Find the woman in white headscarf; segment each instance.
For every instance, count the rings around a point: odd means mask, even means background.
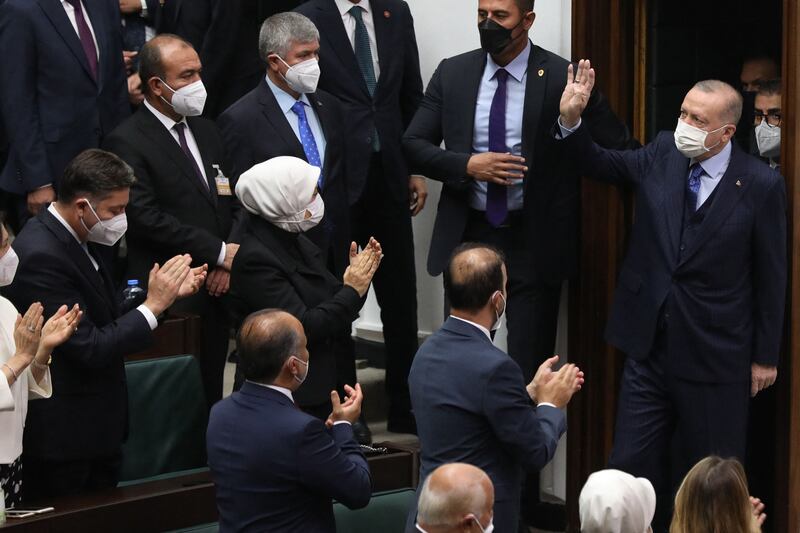
[[[382,258],[380,246],[373,238],[359,254],[353,241],[350,248],[350,264],[340,281],[329,272],[320,250],[303,234],[322,222],[325,206],[317,187],[320,169],[297,158],[285,156],[271,159],[255,166],[240,176],[235,188],[236,197],[251,214],[247,230],[233,264],[229,293],[234,321],[238,326],[249,313],[266,308],[286,309],[303,323],[310,355],[308,367],[295,360],[296,379],[304,382],[293,398],[305,411],[324,420],[330,413],[330,391],[355,382],[355,366],[353,345],[350,339],[352,321],[357,317],[372,279]]]
[[[579,507],[582,533],[647,533],[652,531],[651,524],[656,508],[656,494],[651,482],[644,478],[637,478],[627,473],[617,470],[610,469],[597,472],[590,475],[581,492],[579,499]]]
[[[43,306],[35,301],[21,317],[11,302],[0,296],[0,382],[0,487],[4,493],[6,508],[20,504],[22,493],[21,458],[24,426],[27,412],[27,399],[48,398],[52,395],[49,367],[50,355],[54,348],[68,339],[77,327],[81,317],[81,312],[76,304],[70,311],[65,304],[45,324],[42,316]],[[0,287],[9,285],[13,280],[18,263],[17,256],[10,245],[6,229],[0,225]]]

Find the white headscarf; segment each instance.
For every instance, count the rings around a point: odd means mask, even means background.
[[[280,156],[255,165],[240,176],[235,188],[236,195],[245,208],[250,212],[260,216],[275,225],[285,230],[294,232],[305,231],[316,225],[321,220],[324,210],[321,195],[317,194],[315,199],[311,201],[321,170],[299,158],[287,156]],[[305,219],[307,209],[312,214],[311,218]]]
[[[650,481],[644,478],[636,478],[629,474],[616,470],[603,470],[590,475],[581,492],[579,500],[581,527],[583,533],[644,533],[649,530],[655,512],[656,498],[654,489]]]

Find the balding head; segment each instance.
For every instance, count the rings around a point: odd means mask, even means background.
[[[267,309],[253,313],[245,318],[237,334],[237,352],[240,360],[239,365],[246,379],[262,383],[271,383],[276,380],[288,359],[293,355],[298,356],[305,348],[305,337],[302,325],[295,317],[281,310]]]
[[[491,481],[484,471],[472,465],[461,463],[453,463],[440,466],[430,474],[423,484],[419,498],[417,522],[427,533],[446,533],[460,531],[474,531],[475,521],[479,523],[481,529],[485,529],[491,521],[494,502],[494,489]]]
[[[499,291],[504,292],[506,279],[503,255],[497,250],[487,245],[474,243],[464,243],[454,250],[444,275],[444,282],[446,295],[451,306],[454,310],[470,312],[476,312],[486,306],[493,294]]]
[[[148,41],[141,49],[138,56],[139,64],[139,73],[142,83],[142,90],[145,95],[152,95],[153,89],[149,82],[155,78],[165,81],[174,87],[168,79],[171,73],[169,71],[178,54],[182,60],[186,56],[199,62],[199,58],[190,43],[177,35],[169,34],[161,34]]]
[[[710,111],[717,114],[720,123],[726,123],[735,125],[739,122],[742,113],[743,99],[740,93],[729,84],[718,80],[704,80],[696,83],[692,90],[704,93],[714,98],[708,102],[712,102],[713,109]]]
[[[757,55],[748,58],[743,62],[740,77],[743,92],[754,92],[758,91],[760,84],[769,80],[775,79],[780,77],[780,67],[777,61],[772,57],[765,55]]]

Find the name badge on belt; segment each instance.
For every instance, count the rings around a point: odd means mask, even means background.
[[[217,172],[215,179],[217,191],[218,196],[232,196],[232,192],[229,179],[225,177],[220,168],[220,165],[216,164],[212,164],[212,166]]]

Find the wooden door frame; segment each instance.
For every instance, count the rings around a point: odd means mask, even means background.
[[[631,198],[615,189],[584,180],[582,189],[581,264],[578,277],[570,283],[568,343],[570,358],[586,370],[587,384],[571,403],[568,411],[569,433],[567,452],[567,507],[570,531],[579,531],[578,498],[582,485],[591,472],[604,468],[610,453],[623,356],[603,341],[603,332],[624,250],[623,242],[631,220]],[[787,183],[790,248],[785,343],[779,374],[775,442],[776,479],[774,508],[766,511],[772,514],[775,532],[800,533],[800,6],[796,0],[783,0],[783,84],[782,171]],[[604,2],[589,0],[572,0],[572,58],[590,58],[598,74],[598,86],[608,98],[612,109],[631,126],[637,139],[644,139],[647,8],[648,0],[611,0]]]

